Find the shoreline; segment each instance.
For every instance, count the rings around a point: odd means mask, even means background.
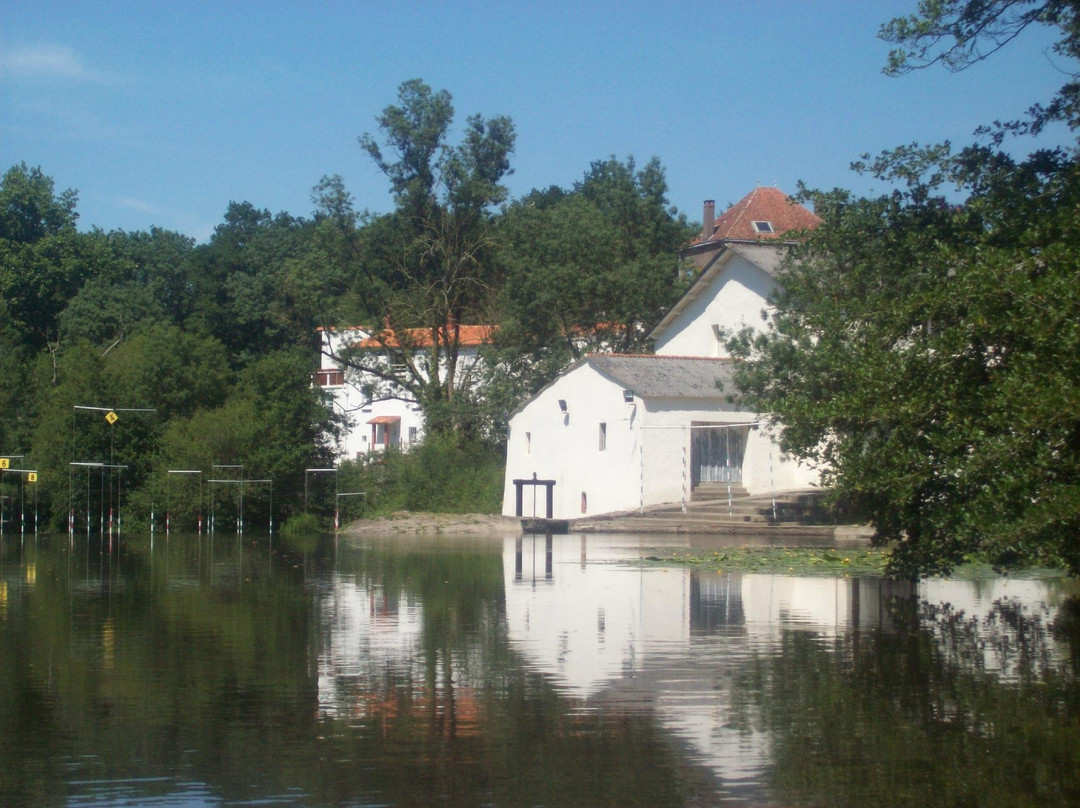
[[[431,534],[466,535],[500,535],[521,533],[521,518],[486,514],[449,514],[400,511],[385,517],[356,520],[341,528],[337,533],[345,535],[404,534],[414,535]]]

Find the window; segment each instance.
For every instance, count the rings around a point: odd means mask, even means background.
[[[315,382],[316,386],[326,387],[331,386],[340,386],[344,384],[344,371],[340,370],[326,369],[322,369],[315,372]]]
[[[599,451],[606,451],[606,423],[599,423]]]
[[[418,428],[414,426],[410,426],[408,429],[408,440],[410,444],[417,442]]]
[[[774,231],[770,221],[753,221],[752,224],[755,231],[759,233],[773,233]]]
[[[526,454],[531,454],[531,432],[525,432],[526,448]]]

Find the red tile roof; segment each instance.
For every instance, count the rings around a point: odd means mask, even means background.
[[[489,325],[459,325],[459,347],[476,347],[490,342],[495,328]],[[354,343],[353,347],[364,349],[381,349],[385,347],[395,348],[400,346],[398,338],[392,330],[386,330]],[[431,347],[432,341],[430,329],[415,328],[406,330],[408,345],[413,348],[422,348]]]
[[[771,187],[758,187],[715,219],[713,233],[703,235],[705,241],[716,241],[724,239],[749,240],[781,238],[788,231],[814,228],[822,221],[816,215],[801,205],[794,202],[781,190]],[[768,222],[773,232],[761,232],[754,227],[754,222]]]

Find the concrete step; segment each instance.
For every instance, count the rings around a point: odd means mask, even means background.
[[[834,525],[806,525],[795,523],[747,522],[720,520],[689,520],[659,519],[644,516],[632,518],[600,519],[583,519],[571,521],[568,532],[683,534],[758,535],[775,537],[781,539],[808,538],[834,538],[836,529]]]
[[[730,484],[730,488],[727,483],[699,483],[691,493],[691,501],[695,502],[722,499],[726,500],[729,496],[742,498],[747,496],[747,491],[742,484]]]
[[[744,493],[736,497],[734,487],[729,501],[726,484],[706,484],[716,497],[709,496],[686,504],[685,510],[681,502],[652,506],[639,513],[634,512],[582,518],[571,522],[570,531],[690,533],[751,533],[810,536],[832,535],[833,525],[820,505],[823,491],[789,491],[776,494],[750,496]]]

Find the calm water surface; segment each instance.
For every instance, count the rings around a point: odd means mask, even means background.
[[[878,806],[1038,806],[1080,804],[1080,615],[1073,584],[1060,580],[931,581],[915,588],[879,580],[697,572],[638,563],[666,540],[635,536],[385,538],[174,536],[128,538],[110,548],[94,538],[4,536],[0,552],[0,797],[2,806]]]

